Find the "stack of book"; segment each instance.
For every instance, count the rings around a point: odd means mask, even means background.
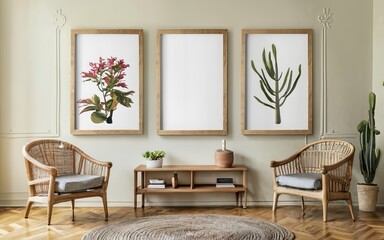
[[[149,183],[147,187],[150,188],[165,188],[165,183],[164,179],[149,179]]]
[[[234,183],[233,182],[233,178],[217,178],[216,187],[235,187]]]

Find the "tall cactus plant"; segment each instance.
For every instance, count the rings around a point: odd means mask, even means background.
[[[277,61],[277,53],[276,46],[272,43],[272,51],[274,60],[274,64],[272,61],[271,52],[269,51],[267,60],[264,47],[262,57],[265,69],[271,81],[268,80],[263,69],[262,68],[260,73],[256,68],[253,60],[251,60],[251,64],[252,68],[260,78],[259,83],[262,91],[266,97],[267,101],[262,101],[259,97],[255,96],[254,97],[257,101],[266,106],[270,108],[275,109],[275,123],[280,125],[281,121],[281,117],[280,108],[282,107],[289,95],[291,95],[294,90],[301,75],[301,63],[298,69],[298,74],[295,80],[292,79],[293,71],[288,67],[281,85],[279,80],[282,80],[283,71],[280,74]]]
[[[357,129],[360,134],[360,145],[361,149],[359,153],[360,165],[360,169],[362,174],[364,178],[365,183],[370,184],[373,182],[380,157],[380,149],[376,149],[376,135],[381,134],[375,127],[375,112],[376,96],[372,91],[369,95],[369,111],[368,109],[369,116],[368,120],[363,120],[358,124]]]

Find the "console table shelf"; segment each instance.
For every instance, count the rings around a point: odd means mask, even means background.
[[[161,168],[148,168],[144,165],[140,165],[134,169],[134,207],[137,208],[137,196],[141,194],[141,207],[144,207],[145,199],[145,195],[151,193],[212,193],[216,192],[231,193],[236,193],[236,205],[245,208],[247,207],[247,167],[243,166],[234,166],[230,168],[220,168],[213,165],[166,165]],[[189,179],[188,184],[179,185],[176,189],[169,185],[164,188],[147,188],[148,180],[147,175],[150,173],[180,173],[189,175]],[[195,175],[200,172],[212,172],[212,174],[220,172],[224,172],[229,176],[233,176],[236,172],[241,174],[242,178],[242,184],[235,184],[235,187],[216,187],[215,183],[196,183],[196,180],[200,180]],[[140,184],[138,178],[140,174]]]

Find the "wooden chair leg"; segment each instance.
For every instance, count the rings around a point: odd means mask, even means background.
[[[275,212],[277,207],[278,197],[279,199],[279,193],[278,195],[275,191],[274,193],[274,197],[273,202],[272,212]]]
[[[25,218],[28,218],[30,210],[32,206],[33,202],[28,200],[27,206],[26,207]]]
[[[74,209],[75,207],[75,200],[73,199],[71,200],[72,212],[72,221],[75,221]]]
[[[327,221],[328,207],[328,201],[327,199],[323,199],[322,201],[323,209],[323,221],[325,222]]]
[[[348,200],[345,201],[348,203],[348,204],[352,219],[354,220],[352,221],[355,221],[355,217],[353,209],[351,194],[349,192]]]
[[[304,217],[305,214],[305,210],[304,197],[301,197],[301,202],[302,214]]]
[[[107,201],[107,197],[106,192],[101,196],[102,198],[104,208],[105,216],[105,221],[108,221],[108,210]]]
[[[53,203],[49,202],[48,203],[47,210],[47,214],[48,222],[47,222],[49,226],[51,224],[51,220],[53,208]]]

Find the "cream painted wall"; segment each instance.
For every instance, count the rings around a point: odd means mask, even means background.
[[[321,38],[322,26],[317,19],[324,7],[330,8],[333,15],[332,27],[328,31],[328,131],[330,137],[347,136],[346,140],[357,143],[356,126],[359,120],[366,117],[366,95],[372,87],[372,28],[377,29],[384,24],[376,20],[372,26],[373,2],[357,0],[329,0],[319,1],[297,0],[245,0],[241,1],[227,0],[196,1],[176,0],[111,0],[107,2],[96,0],[69,1],[59,0],[18,1],[0,0],[0,99],[1,103],[0,128],[0,205],[25,205],[27,193],[24,165],[21,153],[22,145],[36,138],[47,137],[59,138],[74,143],[96,158],[113,162],[108,198],[110,206],[133,206],[133,170],[138,164],[142,164],[141,153],[148,149],[162,148],[169,153],[165,164],[213,164],[213,152],[220,147],[221,139],[227,139],[227,146],[235,152],[235,163],[248,165],[249,169],[249,205],[272,204],[272,184],[269,161],[286,157],[308,142],[319,139],[320,129]],[[70,31],[74,28],[144,28],[144,134],[124,136],[72,136],[69,131],[70,64]],[[309,136],[245,136],[240,133],[241,46],[241,32],[242,28],[313,28],[313,98],[314,134]],[[156,72],[156,30],[161,28],[226,28],[229,32],[228,54],[229,136],[157,136],[156,131]],[[176,205],[190,204],[195,205],[207,205],[226,204],[234,198],[227,195],[200,194],[190,195],[170,196],[169,200],[156,196],[149,198],[150,202],[155,205],[167,204]],[[57,32],[54,18],[59,8],[66,17],[66,24]],[[362,179],[355,164],[352,191],[356,202],[355,183]],[[82,201],[84,205],[100,205],[100,200]],[[296,198],[282,197],[281,201],[296,201]],[[61,58],[56,60],[56,45]],[[375,1],[375,5],[382,5],[381,1]],[[384,201],[382,192],[380,202]],[[384,13],[376,8],[375,12]],[[379,179],[383,179],[382,170]]]

